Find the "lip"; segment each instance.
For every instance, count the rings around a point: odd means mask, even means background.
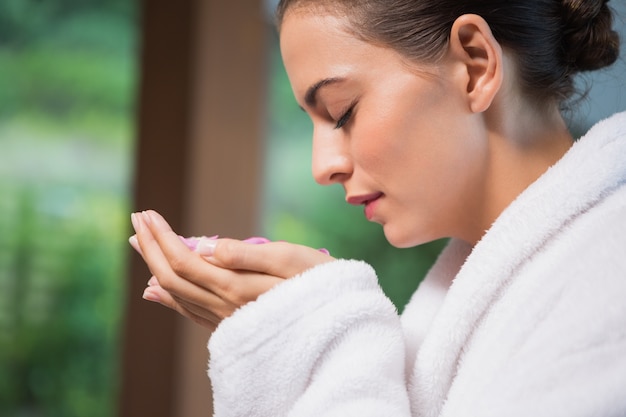
[[[356,205],[364,205],[364,213],[366,218],[371,221],[374,215],[374,210],[376,202],[384,195],[380,192],[376,192],[376,193],[347,197],[346,200],[349,204]]]
[[[351,204],[352,205],[359,205],[366,204],[379,198],[383,195],[380,191],[375,193],[366,194],[362,195],[352,196],[346,198],[347,203]]]

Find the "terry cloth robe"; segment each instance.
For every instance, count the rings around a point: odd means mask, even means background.
[[[340,260],[320,265],[277,286],[224,320],[210,339],[209,375],[213,384],[215,416],[342,416],[429,416],[617,417],[626,415],[626,112],[595,125],[570,151],[512,203],[473,249],[461,241],[451,240],[406,307],[401,318],[381,290],[372,267],[360,261]]]

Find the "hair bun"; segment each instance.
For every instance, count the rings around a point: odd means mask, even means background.
[[[619,35],[612,29],[613,17],[611,9],[607,6],[608,0],[562,0],[564,32],[563,45],[566,65],[574,72],[596,70],[611,65],[616,61],[619,54],[619,46],[620,42]]]

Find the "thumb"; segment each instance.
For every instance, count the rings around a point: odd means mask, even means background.
[[[253,244],[231,239],[220,239],[215,242],[212,255],[209,259],[211,263],[224,268],[254,271],[282,278],[289,278],[305,271],[316,265],[334,260],[334,258],[326,253],[306,246],[284,242],[270,242],[262,244]]]

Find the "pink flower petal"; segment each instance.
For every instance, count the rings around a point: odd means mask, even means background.
[[[211,239],[217,239],[219,235],[215,235],[210,237],[200,236],[195,236],[189,237],[179,236],[183,243],[185,243],[190,250],[194,251],[196,248],[200,239],[204,238]]]
[[[244,242],[254,244],[261,244],[268,243],[271,241],[270,240],[264,237],[251,237],[246,239],[245,238]]]

